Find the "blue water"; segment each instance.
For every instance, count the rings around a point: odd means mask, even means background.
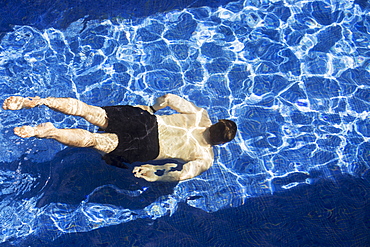
[[[248,246],[319,246],[346,243],[335,230],[353,228],[347,242],[362,247],[369,241],[370,223],[363,220],[370,215],[363,210],[368,206],[370,149],[370,65],[369,9],[365,1],[262,1],[252,0],[200,6],[192,4],[138,14],[117,14],[114,10],[107,16],[80,16],[76,14],[66,21],[71,6],[56,19],[50,18],[50,8],[39,18],[30,16],[27,25],[14,17],[13,30],[4,28],[0,45],[0,75],[1,101],[11,95],[34,96],[75,97],[91,105],[153,104],[155,98],[166,93],[177,94],[207,109],[213,121],[223,118],[235,120],[239,129],[235,141],[216,147],[214,165],[199,177],[175,184],[149,183],[133,177],[131,171],[106,165],[95,150],[68,148],[52,140],[20,139],[11,132],[14,127],[50,121],[60,128],[83,128],[95,132],[97,128],[78,118],[63,115],[43,107],[13,112],[1,110],[0,157],[0,241],[5,245],[55,245],[128,246],[171,246],[168,241],[184,240],[176,246],[222,246],[244,243]],[[312,236],[313,229],[321,225],[326,232]],[[281,235],[268,234],[266,229],[279,231]],[[342,205],[341,201],[353,201],[354,205]],[[262,207],[267,213],[264,217],[258,215]],[[350,222],[356,216],[364,221]],[[308,233],[311,242],[303,242]],[[252,229],[257,221],[263,224]],[[163,239],[174,234],[179,237]],[[257,229],[260,235],[250,234]],[[117,235],[123,237],[116,243]],[[195,234],[198,228],[203,234]],[[80,237],[89,236],[89,241]]]

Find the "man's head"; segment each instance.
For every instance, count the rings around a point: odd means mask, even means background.
[[[222,119],[217,123],[212,125],[209,130],[210,130],[210,140],[212,145],[216,145],[225,143],[231,141],[235,137],[237,129],[236,123],[230,120]]]

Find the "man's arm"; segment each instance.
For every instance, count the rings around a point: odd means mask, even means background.
[[[157,166],[148,164],[137,167],[134,168],[133,172],[135,176],[139,178],[143,178],[148,181],[151,182],[157,181],[170,182],[186,180],[195,177],[199,175],[210,168],[214,161],[208,160],[195,160],[187,163],[183,165],[183,169],[180,171],[172,171],[170,170],[178,165],[173,163],[168,163],[164,165]],[[157,172],[163,172],[163,175],[159,176],[160,175],[154,174]]]
[[[180,113],[186,114],[190,114],[198,112],[204,109],[196,106],[192,103],[176,95],[172,94],[167,94],[157,98],[156,103],[151,107],[156,111],[157,111],[164,108],[168,106],[169,107],[174,110],[175,110]]]

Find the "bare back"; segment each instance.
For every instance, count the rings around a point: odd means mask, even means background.
[[[200,159],[213,160],[213,147],[208,143],[209,135],[207,129],[212,124],[206,111],[203,109],[195,113],[166,115],[164,116],[157,116],[158,121],[159,133],[160,153],[157,159],[176,158],[181,159],[187,162],[193,160]]]

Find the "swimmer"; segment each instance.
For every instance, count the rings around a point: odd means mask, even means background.
[[[185,162],[181,170],[175,170],[176,163],[168,163],[161,165],[144,164],[133,169],[134,176],[151,182],[158,181],[174,182],[189,179],[199,175],[211,167],[214,160],[213,146],[231,141],[235,136],[237,128],[236,124],[230,120],[221,120],[213,125],[206,110],[196,106],[192,103],[174,94],[167,94],[158,98],[153,106],[130,106],[126,105],[98,107],[92,106],[73,98],[58,98],[50,97],[46,98],[13,96],[6,99],[3,104],[3,110],[14,110],[27,109],[43,105],[65,114],[82,117],[92,124],[98,126],[104,133],[94,133],[81,129],[58,129],[51,123],[44,123],[35,127],[27,126],[14,128],[14,133],[23,138],[35,137],[53,139],[68,146],[93,148],[103,153],[103,159],[109,164],[123,168],[127,168],[122,162],[128,163],[139,162],[147,162],[151,160],[180,159]],[[180,114],[162,115],[154,115],[155,112],[168,106]]]

